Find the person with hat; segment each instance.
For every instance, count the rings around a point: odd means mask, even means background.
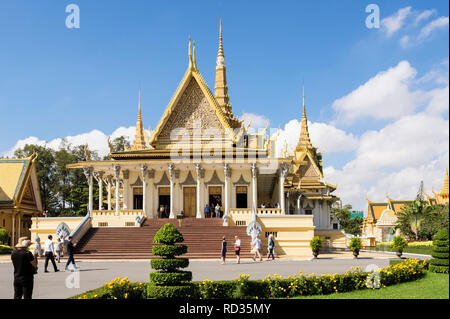
[[[14,299],[21,299],[22,297],[25,299],[32,299],[32,295],[34,282],[34,274],[36,273],[37,263],[37,256],[33,256],[33,254],[27,249],[31,245],[31,241],[26,237],[20,237],[16,246],[14,250],[11,255],[11,259],[14,267],[14,280],[13,284],[14,290]]]

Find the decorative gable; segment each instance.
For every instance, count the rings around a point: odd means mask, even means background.
[[[189,136],[190,141],[194,136],[194,129],[201,129],[200,133],[204,133],[204,130],[213,128],[223,135],[224,129],[220,120],[206,96],[202,91],[199,85],[194,77],[191,77],[189,83],[170,114],[157,137],[157,141],[164,144],[170,141],[170,138],[173,131],[177,129],[181,129],[177,135],[178,136]]]

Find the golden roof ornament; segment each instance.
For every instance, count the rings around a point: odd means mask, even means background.
[[[130,150],[142,150],[147,148],[146,146],[145,137],[142,119],[141,114],[141,98],[140,89],[139,91],[138,114],[138,117],[136,127],[136,131],[135,138],[131,147]]]
[[[304,89],[304,85],[303,87],[303,95],[302,93],[303,99],[303,110],[301,124],[300,138],[296,148],[296,150],[304,149],[313,148],[310,138],[308,128],[308,123],[306,113],[305,98]]]

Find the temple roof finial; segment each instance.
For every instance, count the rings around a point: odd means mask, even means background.
[[[303,84],[302,93],[302,99],[303,109],[302,114],[301,125],[300,138],[296,148],[297,150],[307,148],[313,148],[310,138],[308,128],[307,118],[306,114],[305,97],[304,90],[304,86]]]
[[[136,131],[135,138],[133,142],[133,144],[130,149],[133,150],[138,150],[145,149],[146,147],[145,136],[142,119],[141,112],[141,92],[139,88],[138,99],[138,117],[136,125]]]
[[[197,70],[196,60],[195,47],[195,41],[193,41],[193,65],[194,70]]]
[[[193,66],[192,56],[191,47],[191,38],[189,35],[189,46],[188,50],[189,62],[189,68],[190,70]]]

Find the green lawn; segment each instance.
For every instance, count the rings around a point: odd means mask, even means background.
[[[294,298],[297,299],[449,299],[449,274],[439,274],[428,272],[427,271],[425,277],[415,281],[403,283],[375,290],[365,290],[329,295],[309,296]]]

